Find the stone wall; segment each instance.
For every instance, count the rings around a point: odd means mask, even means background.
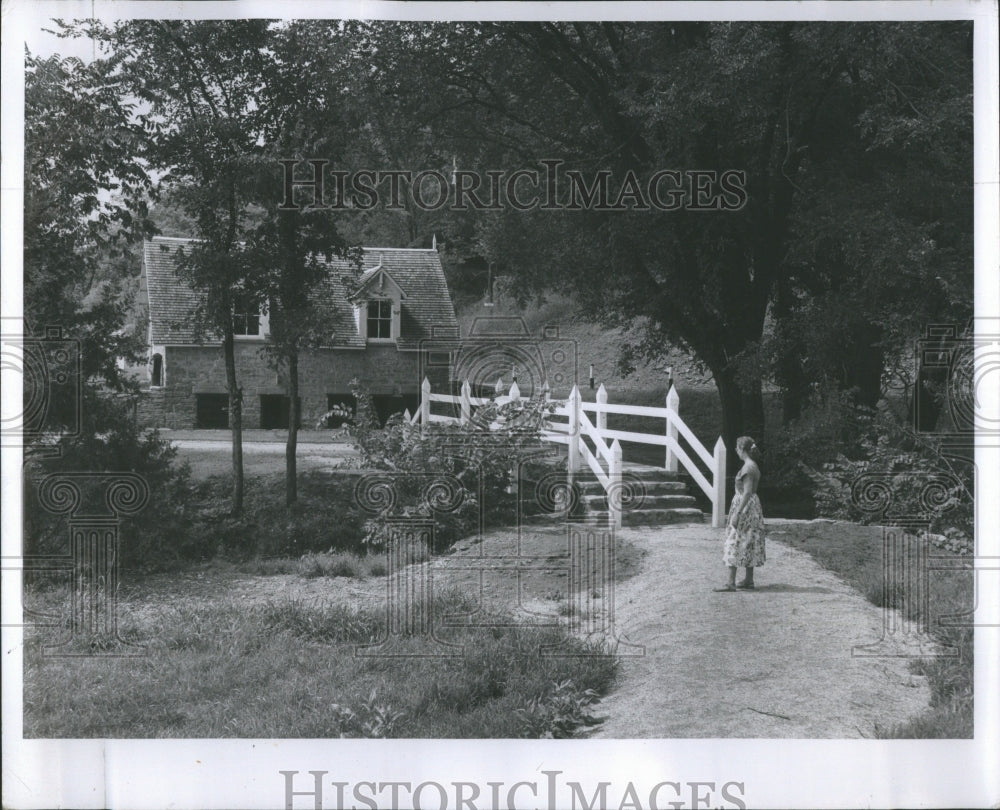
[[[303,352],[299,364],[299,381],[303,427],[313,427],[320,416],[326,412],[328,395],[349,395],[352,378],[356,378],[374,395],[418,395],[420,387],[421,366],[418,352],[401,352],[393,345],[378,345],[362,350],[322,349]],[[195,427],[196,422],[196,395],[201,394],[226,394],[226,376],[221,346],[167,346],[165,360],[165,384],[163,388],[150,390],[139,406],[140,425],[179,429]],[[284,375],[269,365],[259,342],[243,342],[236,345],[237,376],[244,393],[244,428],[260,427],[261,410],[260,395],[286,394]],[[436,390],[447,382],[447,369],[435,369],[432,381]]]
[[[164,390],[160,388],[151,388],[145,384],[136,403],[136,419],[138,425],[149,427],[165,427],[164,406]]]

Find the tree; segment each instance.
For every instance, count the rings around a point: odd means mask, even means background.
[[[935,298],[919,292],[918,285],[946,265],[954,302],[965,298],[972,274],[967,259],[969,187],[959,172],[971,165],[971,67],[966,24],[620,23],[502,23],[412,27],[407,35],[371,29],[373,72],[391,76],[400,96],[422,99],[421,115],[466,164],[513,169],[553,156],[591,180],[600,169],[611,173],[610,201],[618,197],[631,170],[643,188],[658,169],[744,170],[747,203],[728,211],[695,211],[690,204],[681,210],[558,211],[502,212],[504,269],[526,294],[557,285],[573,291],[590,312],[612,323],[647,323],[644,339],[627,349],[656,356],[666,341],[688,347],[711,370],[721,397],[725,440],[763,429],[762,377],[771,372],[785,389],[787,414],[793,417],[814,381],[830,375],[869,401],[881,378],[887,333],[898,342],[919,319],[935,311]],[[870,368],[836,366],[804,350],[797,328],[831,296],[843,299],[842,312],[860,312],[860,319],[830,318],[824,340],[845,347],[850,358],[871,358]],[[918,177],[925,197],[960,201],[951,211],[912,202],[899,191],[911,188]],[[810,253],[817,233],[829,234],[841,250]],[[915,246],[920,256],[899,279],[892,274],[908,261],[901,245]],[[875,258],[884,274],[868,277],[866,263]],[[888,317],[894,325],[869,329],[872,320]],[[772,322],[778,339],[766,341]]]
[[[141,345],[134,332],[124,328],[132,290],[129,270],[134,258],[133,244],[149,231],[145,198],[151,183],[136,149],[143,134],[133,120],[134,108],[115,93],[104,66],[59,57],[40,58],[27,53],[25,74],[24,279],[24,318],[27,329],[37,330],[35,336],[44,338],[46,327],[59,327],[79,346],[80,372],[77,389],[49,403],[47,431],[58,433],[83,418],[82,433],[105,429],[93,420],[106,409],[97,407],[97,398],[110,394],[127,395],[135,389],[117,367],[118,358],[137,359]],[[80,394],[89,405],[80,407]]]
[[[53,350],[39,352],[47,365],[48,377],[25,375],[25,398],[40,393],[47,398],[44,421],[24,424],[29,453],[25,464],[24,554],[65,554],[66,518],[42,507],[32,488],[47,474],[86,473],[72,479],[84,504],[101,509],[106,474],[139,473],[157,496],[140,514],[122,522],[120,562],[158,562],[155,551],[174,550],[186,503],[186,469],[174,465],[176,451],[155,432],[140,432],[132,416],[139,385],[119,368],[119,359],[142,360],[145,335],[129,318],[137,264],[135,246],[150,230],[146,201],[151,182],[140,156],[144,134],[135,121],[135,105],[120,97],[104,62],[87,63],[58,56],[42,58],[27,53],[25,77],[25,156],[24,287],[25,337]],[[61,339],[49,339],[47,328],[60,327]],[[31,390],[38,383],[50,385],[47,391]]]
[[[299,423],[299,358],[301,349],[328,343],[332,334],[328,312],[318,305],[318,292],[328,284],[329,262],[334,254],[345,258],[350,252],[329,211],[310,209],[308,195],[300,193],[291,206],[284,206],[284,161],[295,162],[315,155],[317,150],[340,151],[346,130],[342,117],[344,89],[337,83],[302,69],[303,62],[313,54],[321,51],[328,60],[344,39],[324,24],[290,24],[274,30],[266,78],[257,101],[264,121],[262,153],[257,165],[255,198],[264,215],[250,236],[254,266],[269,312],[268,351],[285,373],[289,418],[286,452],[286,506],[297,500],[296,446]]]
[[[855,125],[822,151],[814,151],[799,183],[802,188],[787,255],[788,282],[777,290],[776,304],[781,306],[779,325],[778,378],[786,384],[785,420],[797,416],[806,389],[788,384],[785,371],[800,379],[829,382],[833,387],[853,391],[855,401],[871,408],[894,383],[912,388],[914,344],[930,323],[964,324],[972,314],[972,166],[971,27],[963,23],[879,26],[877,35],[866,27],[855,29],[869,60],[862,70],[857,64],[848,72],[854,91],[841,116]]]
[[[144,106],[136,112],[146,135],[142,155],[154,169],[166,172],[160,182],[173,183],[179,204],[197,224],[197,238],[181,258],[177,271],[203,296],[193,319],[198,331],[220,336],[225,365],[233,449],[233,515],[241,515],[244,485],[242,447],[242,392],[236,375],[233,316],[262,306],[262,294],[246,254],[245,239],[252,220],[248,207],[251,186],[248,176],[258,145],[260,125],[256,99],[262,76],[270,24],[265,21],[190,21],[152,20],[123,22],[110,27],[96,21],[67,27],[67,34],[85,33],[105,45],[110,54],[103,62],[120,98],[136,97]]]

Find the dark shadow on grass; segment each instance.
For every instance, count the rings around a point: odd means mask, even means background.
[[[818,586],[800,586],[781,583],[775,583],[766,585],[757,585],[753,591],[747,591],[748,593],[759,592],[781,593],[785,592],[798,593],[821,593],[828,594],[834,592],[830,589]]]

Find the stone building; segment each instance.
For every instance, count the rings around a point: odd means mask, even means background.
[[[350,385],[355,378],[372,393],[376,410],[382,418],[407,408],[415,412],[423,375],[439,376],[446,385],[459,328],[438,253],[435,249],[363,248],[363,273],[347,260],[333,259],[329,276],[315,295],[330,319],[329,344],[302,352],[299,363],[301,425],[311,427],[336,404],[354,405]],[[136,415],[143,426],[171,428],[224,428],[228,426],[228,399],[221,340],[196,336],[191,317],[199,301],[197,293],[177,276],[178,251],[191,240],[159,237],[145,243],[139,300],[148,308],[148,364],[139,371],[144,390]],[[288,403],[283,372],[274,368],[263,351],[269,333],[267,312],[236,314],[236,375],[243,390],[244,428],[287,428]]]

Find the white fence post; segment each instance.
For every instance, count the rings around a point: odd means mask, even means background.
[[[670,390],[666,398],[666,407],[667,411],[666,422],[666,435],[668,439],[672,439],[676,442],[678,438],[678,431],[675,423],[673,417],[679,415],[679,396],[675,387],[671,386]],[[669,444],[666,446],[665,463],[665,470],[672,472],[678,472],[678,459],[676,455]]]
[[[431,385],[428,379],[425,377],[421,387],[422,394],[420,404],[420,414],[421,430],[422,434],[426,433],[427,427],[430,423],[430,410],[431,402],[430,398],[431,392]]]
[[[609,484],[608,493],[609,523],[616,529],[622,529],[622,470],[623,466],[622,451],[619,441],[615,439],[611,447],[611,457],[609,467]]]
[[[712,516],[712,527],[721,528],[724,522],[726,506],[725,502],[726,488],[726,447],[720,435],[714,448],[714,470]]]
[[[501,396],[503,392],[503,386],[502,379],[499,376],[494,388],[494,396],[497,397]]]
[[[549,402],[551,397],[551,392],[549,384],[547,378],[544,381],[541,389],[544,401]]]
[[[516,381],[517,380],[513,381],[509,390],[509,396],[512,401],[516,401],[520,400],[520,392]]]
[[[410,425],[412,421],[412,416],[408,408],[404,410],[403,416],[404,424]]]
[[[608,395],[603,382],[598,389],[596,394],[595,401],[597,405],[596,414],[596,427],[599,431],[603,431],[607,429],[607,413],[600,407],[608,403]]]
[[[567,467],[570,477],[579,470],[580,462],[580,453],[579,449],[580,433],[580,393],[578,387],[574,385],[567,400],[568,420],[568,450]]]
[[[464,424],[468,423],[471,417],[471,387],[467,379],[462,383],[460,397],[460,423]]]

